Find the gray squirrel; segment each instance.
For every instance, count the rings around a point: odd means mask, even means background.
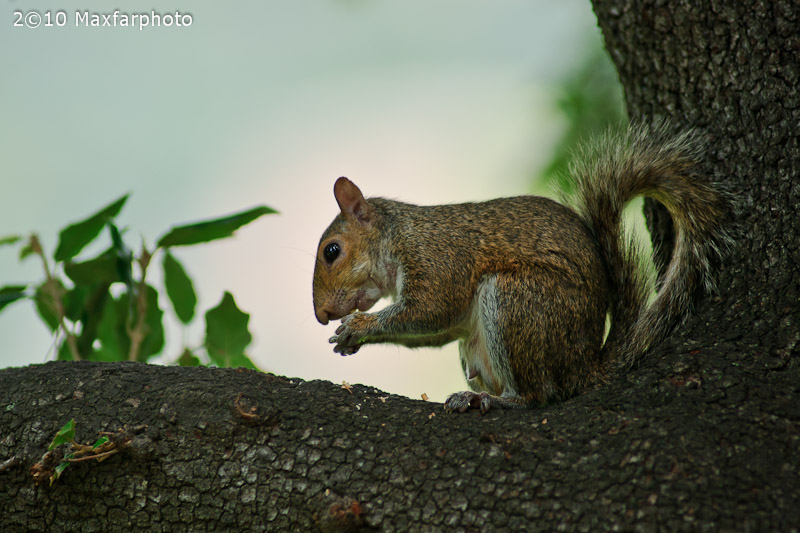
[[[698,166],[704,155],[703,144],[694,132],[671,136],[664,125],[630,127],[624,134],[607,134],[570,170],[575,190],[571,208],[544,197],[524,196],[450,205],[421,206],[380,198],[365,198],[355,184],[343,176],[334,184],[334,195],[341,211],[320,238],[313,280],[313,300],[316,318],[322,325],[341,318],[341,324],[330,341],[340,355],[352,355],[367,343],[394,343],[409,347],[440,346],[458,340],[462,367],[471,390],[450,395],[445,402],[445,410],[462,412],[470,408],[522,407],[568,398],[603,380],[612,364],[629,366],[689,312],[696,290],[713,288],[713,263],[730,240],[724,222],[728,199],[721,184],[699,173]],[[654,300],[655,285],[639,264],[638,250],[622,230],[622,211],[628,201],[640,195],[655,198],[668,209],[675,231],[675,246]],[[389,296],[394,302],[376,313],[366,312],[381,298]],[[603,343],[607,313],[611,318],[607,337]]]

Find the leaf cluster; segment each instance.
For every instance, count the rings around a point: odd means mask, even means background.
[[[101,462],[127,448],[135,436],[144,430],[147,426],[137,426],[132,428],[124,427],[115,432],[100,431],[100,437],[95,440],[93,444],[82,444],[75,440],[75,419],[73,418],[58,430],[46,452],[38,462],[31,466],[30,473],[35,483],[39,484],[49,479],[49,484],[52,485],[73,462],[95,461]]]
[[[11,284],[0,287],[0,310],[17,301],[32,300],[41,319],[54,334],[57,359],[107,361],[147,361],[160,354],[164,346],[163,311],[159,305],[160,295],[165,294],[178,320],[186,326],[196,318],[197,298],[193,281],[172,250],[177,247],[194,245],[232,236],[237,229],[267,214],[276,213],[271,207],[260,206],[223,217],[173,227],[158,239],[155,248],[150,251],[144,242],[136,255],[125,241],[125,233],[114,221],[129,198],[126,194],[93,214],[62,229],[52,260],[45,252],[36,234],[26,237],[15,235],[0,238],[0,246],[19,246],[20,261],[36,255],[41,259],[44,278],[27,284]],[[204,343],[200,348],[185,347],[176,362],[182,365],[213,364],[219,366],[241,366],[255,368],[244,352],[252,339],[248,327],[249,315],[238,308],[231,293],[225,292],[219,304],[205,314],[206,332]],[[146,280],[148,269],[157,253],[161,256],[160,265],[163,271],[163,286],[158,289]],[[103,234],[106,229],[108,247],[96,256],[84,259],[78,255]]]

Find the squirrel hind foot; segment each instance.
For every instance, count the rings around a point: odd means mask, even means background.
[[[484,391],[479,392],[469,391],[463,391],[451,394],[445,401],[444,406],[445,412],[456,412],[463,413],[470,409],[480,409],[481,414],[487,413],[492,407],[499,408],[519,408],[525,406],[521,398],[515,397],[496,396]]]

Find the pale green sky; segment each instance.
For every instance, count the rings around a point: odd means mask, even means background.
[[[291,376],[363,383],[417,398],[424,392],[436,401],[465,386],[454,348],[427,350],[369,346],[347,359],[334,354],[327,340],[336,327],[316,324],[311,303],[311,274],[317,239],[337,211],[331,188],[336,177],[347,174],[368,195],[388,196],[423,204],[476,200],[527,192],[531,175],[545,162],[564,125],[554,107],[558,79],[581,62],[587,48],[600,40],[589,1],[500,0],[309,1],[305,0],[220,2],[180,0],[154,9],[159,13],[190,13],[190,27],[133,28],[76,26],[75,13],[143,13],[140,2],[4,1],[0,7],[0,79],[2,190],[0,197],[0,235],[38,231],[51,254],[58,230],[129,191],[133,193],[119,219],[133,245],[142,237],[151,245],[170,225],[228,213],[265,202],[283,214],[263,218],[230,240],[175,252],[196,282],[201,316],[230,289],[241,308],[251,314],[251,358],[264,369]],[[28,301],[0,312],[0,368],[45,361],[52,340]],[[0,285],[40,279],[40,268],[34,259],[19,265],[14,247],[0,247]],[[174,358],[185,339],[192,347],[202,344],[202,321],[185,333],[170,320],[167,355]],[[13,23],[33,10],[67,15],[65,27],[15,27]]]

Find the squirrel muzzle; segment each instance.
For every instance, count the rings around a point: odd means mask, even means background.
[[[381,298],[380,290],[375,287],[370,286],[358,290],[353,296],[346,298],[341,296],[329,298],[328,300],[318,305],[315,303],[315,316],[320,324],[327,325],[330,320],[337,320],[356,311],[367,311]]]

